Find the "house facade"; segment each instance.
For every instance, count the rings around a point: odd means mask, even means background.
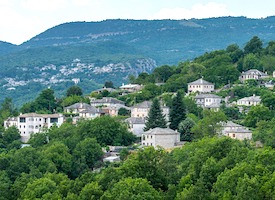
[[[244,139],[251,140],[252,138],[252,131],[251,131],[247,128],[241,125],[231,122],[233,121],[228,121],[223,123],[222,124],[222,135],[227,136],[233,139],[244,140]]]
[[[125,103],[124,102],[119,100],[115,98],[109,97],[104,97],[101,99],[90,98],[90,102],[91,106],[98,107],[107,107],[112,106],[123,105],[124,107]]]
[[[255,106],[261,103],[261,99],[260,96],[256,96],[254,93],[254,95],[249,97],[245,97],[241,99],[237,100],[237,105],[240,106]]]
[[[242,83],[246,81],[247,80],[252,80],[250,79],[258,80],[266,78],[269,78],[268,74],[260,71],[256,69],[251,69],[245,72],[242,72],[240,76],[239,75],[239,79]]]
[[[203,107],[201,108],[206,108],[210,109],[219,110],[219,109],[221,105],[222,98],[221,97],[214,94],[199,94],[195,97],[195,101],[197,105]]]
[[[188,84],[188,93],[198,92],[199,93],[209,93],[213,92],[215,88],[214,89],[214,84],[204,80],[202,79],[203,78],[199,79],[193,82],[189,83]]]
[[[125,122],[128,124],[129,130],[130,131],[136,135],[137,137],[141,137],[142,133],[144,132],[145,124],[145,119],[143,118],[132,117],[125,119]]]
[[[158,146],[165,148],[170,148],[174,147],[178,145],[180,141],[180,133],[168,128],[155,128],[147,131],[142,134],[142,140],[141,142],[143,146],[152,146],[156,148]]]
[[[148,116],[152,103],[151,101],[144,101],[144,102],[137,104],[131,107],[131,117],[138,118],[144,118],[148,117]],[[169,118],[169,107],[165,106],[161,106],[162,111],[162,115],[163,113],[165,116],[165,118],[168,122]]]
[[[42,114],[32,113],[28,113],[26,114],[22,114],[15,118],[11,118],[7,119],[4,123],[5,128],[7,128],[11,126],[11,125],[15,125],[18,129],[20,133],[21,139],[22,142],[27,143],[31,136],[31,134],[35,134],[40,132],[45,129],[47,129],[54,125],[60,126],[64,121],[64,116],[61,114]]]
[[[144,86],[137,84],[125,84],[127,85],[122,84],[122,86],[118,87],[123,91],[131,93],[133,92],[140,91],[143,87]]]

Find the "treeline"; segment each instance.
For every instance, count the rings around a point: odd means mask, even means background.
[[[130,153],[124,162],[106,165],[100,164],[103,153],[99,143],[93,138],[88,137],[80,141],[75,141],[69,124],[59,130],[55,129],[48,132],[50,139],[48,143],[31,147],[27,147],[17,150],[12,150],[0,153],[0,177],[1,199],[106,199],[153,199],[177,199],[274,199],[275,164],[275,151],[271,148],[256,148],[247,142],[243,142],[225,137],[219,138],[205,138],[185,145],[170,152],[150,147]],[[100,166],[103,167],[95,172],[91,170]]]

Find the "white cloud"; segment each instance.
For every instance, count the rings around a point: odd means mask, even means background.
[[[42,11],[55,11],[59,9],[60,9],[66,5],[67,1],[68,0],[22,0],[21,3],[22,7],[29,10]]]
[[[151,17],[149,18],[154,19],[178,19],[205,18],[212,17],[225,16],[234,15],[233,13],[228,10],[226,5],[212,2],[205,4],[201,4],[201,3],[193,5],[191,9],[181,8],[180,7],[176,8],[165,8],[156,13]]]

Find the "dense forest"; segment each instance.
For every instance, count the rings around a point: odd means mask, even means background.
[[[33,135],[27,147],[21,148],[20,136],[17,129],[13,127],[2,131],[0,135],[0,181],[1,199],[134,199],[195,199],[275,199],[275,118],[275,99],[274,90],[262,86],[260,82],[254,81],[247,81],[242,85],[238,79],[240,73],[249,69],[258,69],[271,74],[275,69],[275,42],[271,41],[266,47],[258,36],[254,36],[242,49],[236,44],[230,45],[224,50],[220,50],[207,53],[190,61],[182,62],[175,66],[164,65],[155,69],[151,74],[141,73],[138,77],[130,76],[129,80],[133,83],[137,83],[145,85],[141,92],[121,96],[116,92],[110,93],[106,91],[100,94],[93,93],[89,95],[98,98],[105,96],[116,97],[123,101],[129,106],[145,100],[160,100],[170,107],[172,117],[170,126],[174,129],[178,129],[181,134],[181,139],[186,141],[183,147],[167,150],[160,148],[144,147],[140,148],[136,137],[128,131],[127,126],[122,120],[124,116],[112,117],[106,116],[97,118],[93,120],[81,120],[75,125],[69,119],[59,127],[54,127],[39,134]],[[217,94],[224,97],[229,96],[231,101],[254,94],[261,96],[262,105],[253,106],[247,113],[240,113],[236,107],[227,107],[223,105],[219,111],[203,110],[197,106],[192,98],[184,95],[187,90],[187,83],[202,77],[206,80],[213,82],[218,89]],[[0,108],[0,116],[1,124],[8,116],[16,116],[20,112],[54,113],[58,111],[62,112],[63,107],[78,102],[88,101],[79,88],[75,86],[68,89],[64,98],[56,98],[53,89],[45,89],[32,101],[25,104],[19,109],[14,107],[11,99],[5,99]],[[249,127],[253,130],[253,140],[247,140],[241,141],[221,136],[216,132],[220,127],[220,121],[232,120]],[[102,148],[108,151],[108,145],[125,146],[120,152],[121,163],[103,163],[104,152]]]

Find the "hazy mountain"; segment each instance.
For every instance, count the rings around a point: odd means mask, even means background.
[[[126,81],[129,74],[137,74],[144,71],[149,73],[157,66],[165,64],[172,65],[184,60],[191,59],[204,53],[218,49],[222,49],[231,44],[236,43],[242,48],[254,35],[258,36],[266,43],[271,40],[275,40],[275,17],[270,17],[263,19],[250,19],[243,17],[223,17],[219,18],[182,20],[107,20],[99,22],[74,22],[62,24],[51,28],[18,46],[1,42],[0,47],[1,89],[0,94],[2,98],[9,96],[13,98],[19,98],[19,103],[34,97],[42,88],[52,87],[61,95],[71,85],[75,83],[71,80],[80,80],[79,85],[88,93],[102,84],[107,80],[113,81],[117,86]],[[31,94],[26,96],[26,91]]]

